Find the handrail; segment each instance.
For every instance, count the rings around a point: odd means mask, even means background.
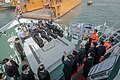
[[[113,68],[116,63],[118,58],[116,54],[117,59],[116,57],[115,62],[109,69],[96,73],[88,76],[88,77],[100,74],[101,73],[109,70]]]
[[[4,26],[0,28],[0,32],[4,32],[6,28],[7,30],[8,26],[14,21],[11,21],[5,25]]]
[[[120,20],[117,21],[117,22],[113,24],[110,28],[111,29],[115,26],[120,22]],[[102,34],[99,39],[104,35],[105,34]],[[117,30],[112,33],[114,34]],[[107,40],[109,38],[108,36]],[[115,29],[115,28],[114,27],[114,29]],[[111,33],[111,35],[112,35],[112,34]]]
[[[119,45],[120,45],[120,42],[116,44],[107,50],[104,56],[108,53],[112,51],[113,49],[114,48]],[[113,34],[120,30],[119,28],[118,30],[114,31],[109,37],[104,40],[105,41],[111,37],[112,37]]]
[[[110,38],[113,34],[120,30],[120,29],[115,30],[109,37],[108,37],[103,41],[105,41]]]
[[[105,55],[113,50],[116,46],[120,45],[120,42],[116,44],[106,51]]]

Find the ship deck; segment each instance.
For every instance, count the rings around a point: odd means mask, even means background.
[[[23,13],[22,16],[23,18],[27,18],[31,19],[29,18],[34,19],[39,19],[46,20],[50,19],[55,20],[62,17],[64,15],[71,10],[76,7],[81,3],[81,1],[79,2],[76,0],[76,4],[75,4],[70,7],[69,6],[67,10],[66,8],[65,12],[64,10],[62,11],[63,13],[59,15],[56,16],[54,11],[53,11],[49,9],[41,8],[43,9],[38,9],[34,11]],[[69,5],[65,4],[68,5],[66,7]],[[63,8],[63,7],[62,6],[62,8]]]
[[[8,41],[9,38],[13,36],[16,36],[15,28],[21,25],[18,25],[20,24],[17,25],[13,27],[8,30],[5,31],[5,34],[1,35],[0,38],[0,42],[1,40],[0,45],[3,45],[1,46],[0,47],[1,54],[0,58],[0,62],[2,62],[2,59],[8,57],[6,58],[10,58],[10,55],[15,55],[14,49],[10,47],[10,43]],[[60,74],[64,72],[62,72],[63,66],[63,64],[60,64],[59,66],[50,73],[51,77],[51,80],[55,80],[57,78],[55,77],[63,74]],[[78,69],[79,73],[78,71],[77,75],[75,74],[72,76],[73,80],[80,80],[78,79],[77,79],[81,72],[81,70],[83,67],[84,66],[81,67],[80,65]],[[76,48],[79,48],[79,45],[77,45]],[[64,76],[60,79],[63,80]],[[29,63],[27,61],[26,59],[26,63]],[[21,65],[20,67],[20,72],[21,70]],[[66,38],[69,39],[70,41],[70,38]]]
[[[22,17],[26,18],[39,19],[45,19],[43,20],[48,19],[49,19],[53,16],[53,12],[49,9],[38,9],[40,10],[36,10],[31,12],[24,13],[23,12]]]
[[[18,25],[20,24],[16,25],[15,26],[10,28],[10,26],[8,30],[4,31],[5,33],[6,34],[2,34],[0,37],[0,42],[1,40],[0,45],[0,52],[1,50],[0,62],[2,62],[2,59],[6,57],[8,57],[9,59],[10,55],[14,55],[15,54],[14,50],[10,47],[10,43],[8,41],[9,38],[13,36],[16,36],[15,28],[21,25]],[[60,74],[64,72],[62,72],[63,66],[63,64],[60,64],[59,66],[50,73],[51,77],[51,80],[56,80],[56,76],[60,75]],[[72,76],[73,80],[84,80],[86,79],[81,79],[82,75],[81,75],[84,64],[80,65],[82,66],[78,66],[78,73],[77,74],[73,74]],[[79,46],[81,42],[80,40],[76,46],[76,49],[79,49],[81,47]],[[67,39],[71,41],[71,36],[69,36],[65,38],[67,38]],[[110,54],[108,54],[103,58],[107,58]],[[63,78],[59,80],[65,80],[63,79],[64,77],[63,75]],[[20,68],[21,70],[21,65]],[[27,63],[27,60],[26,61]]]

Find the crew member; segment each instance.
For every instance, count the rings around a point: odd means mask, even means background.
[[[27,64],[26,64],[22,66],[22,72],[20,76],[20,80],[35,80],[34,74],[32,70],[31,70]]]
[[[101,57],[103,57],[106,51],[106,49],[104,45],[104,43],[105,42],[101,41],[99,46],[97,48],[98,51],[97,52],[95,55],[94,63],[95,62],[94,64],[98,64]]]
[[[18,28],[18,33],[17,33],[19,38],[23,41],[21,42],[24,43],[25,37],[25,32],[20,28]]]
[[[50,80],[50,75],[48,71],[46,69],[45,71],[45,67],[44,64],[40,64],[40,66],[39,66],[37,74],[38,74],[39,80]]]
[[[68,57],[64,51],[64,55],[65,54],[64,56],[63,54],[62,61],[64,65],[63,70],[65,78],[65,80],[71,80],[72,70],[73,65],[73,61],[71,55],[68,55]],[[67,56],[67,60],[64,60],[65,56],[66,55]]]
[[[93,56],[93,58],[95,58],[97,55],[98,51],[96,46],[98,45],[94,42],[94,43],[91,44],[91,47],[88,52],[90,53],[91,52]],[[95,60],[94,60],[93,65],[95,65]]]
[[[77,73],[77,66],[78,58],[77,51],[74,50],[73,53],[72,52],[74,62],[73,63],[72,74]]]
[[[20,55],[22,60],[23,63],[24,61],[24,52],[23,48],[19,42],[19,38],[16,38],[15,41],[15,48]]]
[[[82,65],[84,59],[85,53],[85,49],[81,47],[78,51],[78,62],[76,62],[80,65]]]
[[[98,35],[97,31],[99,30],[95,29],[91,36],[92,40],[92,44],[93,42],[97,43],[98,39]]]
[[[87,60],[86,58],[86,62],[85,60],[84,62],[83,75],[86,79],[87,77],[89,72],[93,64],[93,54],[90,52],[88,55]]]
[[[106,48],[107,51],[111,46],[111,44],[112,44],[114,40],[111,38],[109,40],[104,43],[104,45]]]
[[[16,4],[15,12],[17,17],[16,18],[19,23],[21,22],[19,20],[22,14],[20,5],[20,1],[19,0],[17,6]]]
[[[7,59],[9,58],[5,58],[4,57],[3,62],[5,65],[5,70],[8,76],[10,77],[14,77],[14,80],[19,80],[17,79],[21,76],[20,75],[18,70],[19,66],[15,61],[11,60]]]
[[[88,56],[88,52],[91,46],[92,38],[89,38],[89,41],[86,42],[85,47],[85,53],[87,54],[85,54],[87,58]]]

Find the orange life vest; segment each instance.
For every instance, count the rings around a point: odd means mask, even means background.
[[[98,40],[98,34],[96,33],[92,33],[91,37],[92,39],[92,43],[95,42],[99,41]]]
[[[110,47],[112,43],[110,42],[105,42],[104,45],[106,48],[107,51]]]

